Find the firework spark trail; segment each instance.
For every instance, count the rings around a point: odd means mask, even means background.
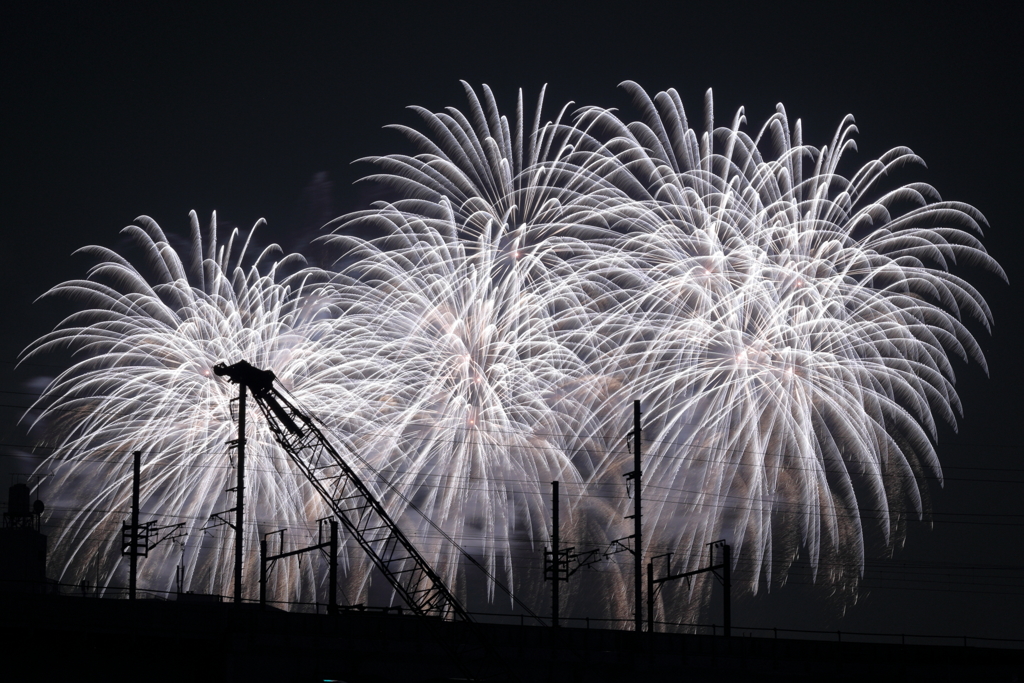
[[[345,374],[357,379],[352,388],[367,404],[381,405],[380,412],[353,436],[361,451],[373,453],[400,482],[399,490],[453,537],[473,539],[467,545],[482,556],[488,569],[522,592],[538,589],[540,575],[515,569],[532,563],[549,534],[546,482],[556,479],[581,486],[593,448],[584,437],[602,430],[602,416],[593,412],[594,394],[605,389],[573,345],[562,344],[552,324],[554,308],[576,305],[575,278],[564,268],[566,255],[590,250],[583,238],[610,233],[579,219],[600,213],[600,197],[580,181],[576,169],[558,163],[572,128],[558,122],[540,125],[540,102],[531,124],[526,120],[521,94],[513,123],[501,116],[487,88],[482,103],[467,85],[471,106],[469,117],[451,109],[440,115],[419,109],[438,141],[407,128],[402,129],[422,150],[417,156],[374,157],[369,160],[384,171],[370,177],[394,188],[405,198],[340,218],[327,242],[340,250],[345,268],[340,279],[345,310],[339,319],[338,342],[347,349]],[[452,552],[436,546],[428,557],[454,586],[460,568]],[[368,229],[383,236],[372,241],[351,237]],[[420,533],[430,532],[423,520],[405,518]]]
[[[459,561],[404,504],[403,497],[483,558],[488,569],[531,598],[541,589],[537,547],[548,539],[547,482],[555,478],[590,495],[571,496],[563,538],[609,539],[627,534],[621,474],[631,468],[621,443],[632,398],[643,398],[645,419],[645,482],[659,492],[644,504],[648,555],[672,550],[689,569],[701,562],[704,543],[726,536],[749,589],[781,583],[799,551],[828,571],[817,579],[854,598],[865,556],[863,522],[899,534],[886,510],[922,506],[915,476],[939,470],[933,446],[937,419],[954,424],[959,407],[949,355],[985,364],[965,320],[989,327],[992,317],[979,292],[948,270],[960,262],[1003,273],[979,242],[981,214],[919,182],[884,190],[886,175],[918,158],[899,147],[845,177],[839,170],[855,129],[847,117],[828,146],[810,147],[782,108],[751,138],[741,109],[728,126],[715,128],[709,91],[702,130],[692,129],[674,90],[650,97],[634,84],[626,84],[642,116],[635,122],[595,107],[541,125],[541,105],[528,117],[521,94],[513,121],[501,115],[488,88],[479,96],[466,85],[469,112],[417,110],[429,131],[400,127],[420,153],[369,158],[379,171],[368,177],[393,189],[397,199],[338,219],[323,242],[339,251],[339,274],[307,270],[283,279],[227,266],[232,247],[204,260],[193,218],[193,266],[188,275],[153,223],[134,229],[161,272],[153,288],[121,257],[105,250],[97,276],[116,275],[113,290],[91,282],[65,283],[54,292],[86,296],[95,306],[35,343],[32,354],[65,343],[88,356],[52,384],[43,403],[51,408],[102,407],[107,417],[85,415],[73,421],[51,464],[92,507],[124,506],[123,475],[107,488],[72,479],[82,471],[71,453],[108,448],[136,430],[154,451],[171,444],[187,459],[222,450],[232,428],[225,413],[230,389],[203,382],[198,373],[218,361],[244,358],[275,371],[296,398],[396,486],[380,490],[390,510],[460,595],[469,590]],[[300,528],[323,511],[262,433],[261,454],[283,474],[261,481],[274,515],[291,514]],[[623,566],[574,581],[576,615],[621,617],[632,607]],[[190,505],[204,515],[229,478],[175,472],[173,484],[150,491],[154,512]],[[693,618],[710,594],[706,582],[689,595],[663,591],[659,618]],[[227,556],[195,556],[191,562],[208,587],[227,574]],[[67,539],[88,540],[97,520],[82,517],[65,530]],[[349,598],[365,598],[367,576],[351,557],[356,580]],[[88,555],[74,547],[63,552],[68,568]],[[307,596],[317,576],[306,568],[301,592]]]
[[[218,244],[215,215],[204,244],[197,217],[191,213],[191,253],[183,261],[155,222],[144,216],[124,231],[141,251],[147,269],[139,270],[122,256],[99,246],[82,250],[99,259],[86,280],[64,282],[46,294],[84,302],[83,308],[27,349],[27,359],[58,347],[70,349],[80,359],[53,381],[37,404],[45,420],[57,415],[47,439],[56,447],[38,471],[55,473],[48,487],[73,510],[56,535],[51,563],[63,583],[123,583],[117,532],[130,504],[130,452],[143,451],[141,500],[143,514],[185,523],[189,535],[182,555],[168,544],[140,566],[142,585],[158,590],[173,590],[175,565],[181,560],[186,567],[185,588],[202,592],[229,592],[232,541],[220,532],[211,537],[201,531],[212,513],[231,506],[224,491],[235,483],[227,443],[236,436],[228,405],[236,391],[210,373],[214,363],[243,357],[273,370],[309,409],[327,415],[353,412],[337,408],[346,399],[333,371],[334,347],[326,343],[334,316],[324,290],[325,273],[303,266],[301,256],[280,254],[276,244],[250,258],[251,238],[259,224],[244,236],[233,230],[225,244]],[[249,430],[247,467],[249,519],[295,530],[326,514],[326,508],[282,454],[268,433],[257,424]],[[310,600],[317,582],[313,563],[287,565],[276,576],[279,597]],[[246,525],[246,583],[252,588],[259,569],[257,525]]]
[[[782,105],[753,139],[741,131],[742,109],[729,127],[713,127],[711,91],[705,100],[705,130],[690,129],[679,95],[671,90],[650,98],[638,85],[625,83],[643,117],[628,124],[603,109],[586,110],[580,128],[603,131],[604,142],[581,139],[576,154],[593,157],[585,163],[631,198],[619,207],[619,260],[601,262],[579,261],[609,293],[583,316],[610,350],[606,365],[622,371],[626,392],[644,398],[649,441],[644,476],[683,493],[675,502],[649,505],[647,538],[682,555],[696,569],[704,543],[724,535],[743,559],[748,587],[755,593],[762,573],[771,586],[773,563],[783,576],[802,547],[813,565],[854,567],[826,580],[854,595],[864,559],[862,520],[878,525],[889,541],[889,507],[922,509],[916,476],[940,470],[931,440],[936,438],[935,415],[953,425],[960,406],[947,353],[985,366],[983,355],[963,319],[991,325],[991,313],[978,291],[948,270],[955,263],[979,265],[1006,277],[977,239],[983,217],[969,205],[945,201],[923,182],[883,190],[884,178],[895,168],[921,161],[907,148],[896,148],[844,178],[838,169],[843,152],[854,148],[852,118],[844,119],[830,145],[819,149],[802,143],[800,121],[791,128]],[[859,508],[881,511],[874,520]]]

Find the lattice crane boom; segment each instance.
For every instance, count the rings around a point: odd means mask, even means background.
[[[339,520],[387,579],[410,609],[417,614],[470,622],[471,618],[440,577],[412,544],[366,485],[327,439],[312,419],[287,399],[274,385],[275,375],[271,371],[257,369],[244,360],[229,366],[221,362],[214,367],[214,372],[248,388],[264,416],[277,441],[329,505]]]

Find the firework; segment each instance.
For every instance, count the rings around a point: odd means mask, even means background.
[[[120,254],[98,246],[82,250],[98,259],[87,280],[65,281],[46,294],[83,302],[82,309],[31,345],[28,358],[58,348],[70,349],[77,360],[51,383],[38,403],[44,422],[53,422],[43,441],[54,449],[38,471],[49,474],[56,522],[50,566],[61,583],[105,585],[125,585],[120,552],[120,526],[130,508],[132,451],[143,451],[141,507],[143,521],[156,516],[162,523],[183,522],[188,535],[184,545],[165,544],[140,566],[140,585],[159,591],[174,590],[176,564],[185,566],[184,589],[209,593],[229,593],[232,539],[227,526],[206,531],[213,513],[232,507],[226,489],[234,485],[234,461],[226,443],[237,436],[229,405],[235,392],[210,371],[222,359],[246,358],[274,370],[283,381],[317,388],[313,395],[297,389],[296,398],[323,415],[342,413],[332,402],[345,400],[332,375],[333,345],[325,344],[334,315],[323,291],[324,273],[304,266],[301,257],[281,254],[276,245],[250,255],[255,227],[245,235],[232,231],[225,243],[218,243],[215,215],[205,236],[192,212],[190,243],[183,259],[155,222],[145,216],[124,230],[148,267],[139,269]],[[255,590],[259,529],[304,529],[328,512],[264,430],[255,426],[248,435],[247,490],[250,523],[245,533],[247,592]],[[285,565],[276,580],[283,599],[313,600],[318,574],[314,563]]]
[[[629,534],[620,475],[630,468],[621,440],[613,440],[635,396],[645,405],[646,554],[672,553],[689,570],[703,564],[705,543],[724,536],[733,545],[740,577],[748,590],[785,581],[787,570],[802,551],[822,583],[854,597],[864,563],[864,523],[875,525],[887,540],[900,529],[889,511],[923,512],[918,477],[941,474],[935,454],[936,417],[954,425],[959,407],[949,355],[986,366],[965,321],[989,327],[992,315],[978,291],[948,269],[957,263],[1003,272],[978,241],[983,216],[969,205],[945,201],[923,182],[885,188],[885,177],[898,167],[921,162],[908,148],[896,148],[845,177],[839,168],[844,154],[853,148],[853,118],[845,118],[830,144],[819,148],[803,143],[800,122],[791,125],[782,106],[754,137],[744,133],[742,109],[727,127],[715,127],[709,91],[703,130],[691,129],[678,94],[670,90],[653,98],[629,82],[642,118],[628,123],[606,109],[584,109],[575,124],[536,128],[530,139],[547,154],[523,154],[502,141],[508,130],[487,92],[483,107],[471,96],[471,116],[423,114],[441,143],[417,134],[421,155],[371,159],[389,173],[375,175],[406,196],[354,218],[386,222],[407,240],[391,263],[379,282],[402,282],[402,290],[432,294],[391,299],[419,303],[401,313],[384,302],[366,310],[416,325],[438,318],[436,302],[474,288],[473,305],[490,304],[501,288],[534,305],[528,328],[518,324],[514,306],[489,307],[482,329],[511,330],[516,341],[546,325],[545,346],[571,361],[558,383],[582,387],[584,400],[569,407],[538,403],[555,419],[587,417],[557,453],[572,465],[562,480],[582,479],[591,498],[621,501],[576,511],[575,532],[589,537]],[[429,373],[394,373],[393,377],[431,377],[424,385],[409,384],[387,419],[401,426],[414,419],[426,399],[433,405],[475,405],[468,392],[435,390],[438,382],[460,378],[429,353]],[[693,617],[708,597],[708,584],[689,595],[673,594],[659,607],[667,618]],[[452,426],[426,416],[441,461],[457,462],[446,444],[459,443]],[[617,580],[605,586],[612,616],[622,616],[629,579],[616,567]],[[489,265],[504,255],[502,238],[533,259],[532,267],[497,269]],[[495,461],[515,456],[494,437],[508,427],[477,423]],[[503,342],[528,362],[516,377],[531,377],[525,366],[540,358],[518,341]],[[496,396],[509,397],[498,379],[484,372],[474,380]],[[426,237],[416,231],[442,221],[446,238]],[[439,296],[418,279],[426,274],[445,291]],[[496,353],[476,354],[474,367],[486,367]],[[431,331],[431,353],[446,347]],[[488,350],[488,344],[460,341],[461,347]],[[448,260],[481,268],[465,274]],[[445,310],[471,310],[464,301]]]
[[[557,479],[581,489],[596,447],[587,438],[605,428],[599,394],[607,393],[607,380],[579,354],[579,347],[554,326],[554,311],[566,307],[578,308],[579,284],[566,265],[567,256],[601,249],[585,241],[608,232],[586,218],[601,214],[601,199],[564,159],[565,142],[577,133],[559,120],[540,125],[540,102],[531,124],[525,117],[522,94],[512,123],[500,115],[487,88],[482,103],[467,85],[471,106],[468,117],[454,110],[439,115],[419,110],[437,139],[402,128],[422,149],[421,155],[369,158],[385,172],[370,177],[393,187],[403,197],[339,219],[326,241],[342,253],[338,299],[344,302],[335,338],[347,351],[342,369],[362,404],[377,406],[373,419],[352,427],[353,440],[395,485],[389,503],[401,510],[403,498],[414,501],[425,516],[481,559],[490,572],[522,594],[535,592],[542,582],[536,561],[549,534],[548,483]],[[432,563],[464,598],[468,596],[456,553],[439,540],[424,518],[406,511],[403,521]],[[368,232],[383,236],[369,241],[351,236]]]
[[[896,168],[921,162],[907,147],[897,147],[846,176],[839,172],[843,154],[854,148],[852,117],[845,118],[829,145],[819,148],[803,143],[800,120],[792,126],[782,105],[754,136],[744,133],[742,108],[727,127],[714,127],[711,92],[706,93],[704,129],[690,128],[679,94],[670,90],[651,98],[635,83],[624,84],[643,115],[628,124],[606,110],[584,111],[585,126],[603,141],[581,140],[577,152],[600,177],[630,198],[601,216],[619,229],[616,260],[577,261],[603,289],[582,317],[607,350],[605,365],[620,373],[626,392],[645,401],[647,450],[644,465],[649,494],[645,533],[654,552],[672,552],[688,570],[706,561],[702,546],[718,537],[729,539],[747,590],[781,581],[801,550],[823,582],[854,596],[864,562],[864,523],[877,526],[888,542],[898,523],[889,511],[922,514],[919,477],[941,474],[933,445],[937,417],[954,425],[959,406],[949,355],[985,366],[983,355],[964,322],[973,320],[988,330],[992,314],[977,290],[948,269],[958,263],[1003,272],[978,241],[983,216],[967,204],[945,201],[924,182],[885,188],[886,176]],[[684,597],[670,594],[676,602],[663,607],[671,617]],[[595,479],[613,481],[621,468],[612,468]]]
[[[808,146],[781,106],[754,136],[745,132],[743,111],[716,129],[709,91],[703,129],[693,129],[674,90],[650,97],[635,84],[625,84],[641,112],[637,121],[591,107],[542,124],[541,103],[530,117],[520,96],[513,119],[502,116],[489,90],[468,91],[469,113],[419,110],[429,133],[401,126],[419,153],[369,158],[395,200],[338,219],[323,241],[339,255],[336,274],[305,268],[278,276],[294,256],[265,267],[265,254],[244,268],[231,242],[218,250],[212,230],[204,249],[194,217],[191,262],[186,268],[152,220],[127,229],[141,244],[156,276],[147,279],[120,255],[92,248],[103,261],[89,280],[65,283],[52,292],[86,298],[91,306],[33,345],[32,354],[70,345],[82,358],[48,388],[41,406],[72,413],[47,465],[83,511],[71,513],[57,540],[66,574],[78,577],[95,560],[109,578],[118,559],[110,527],[124,516],[128,451],[154,452],[144,509],[205,523],[234,473],[224,467],[230,388],[207,377],[214,362],[244,359],[275,372],[299,403],[349,446],[396,520],[462,597],[473,593],[457,554],[437,537],[434,524],[482,559],[489,572],[533,600],[541,587],[540,553],[549,536],[548,482],[563,481],[568,501],[562,537],[581,548],[630,534],[622,474],[632,468],[624,442],[633,398],[644,402],[645,556],[673,552],[675,567],[698,568],[706,542],[729,539],[740,583],[750,590],[782,582],[798,554],[804,551],[822,583],[853,597],[863,567],[865,523],[899,534],[894,511],[923,509],[917,478],[940,472],[933,445],[937,419],[954,424],[959,407],[950,356],[985,364],[967,324],[991,325],[991,313],[979,293],[950,269],[957,263],[1003,272],[978,241],[983,217],[969,205],[944,200],[923,182],[886,188],[890,171],[920,161],[908,148],[896,148],[845,176],[840,163],[853,145],[853,119],[845,119],[828,146]],[[325,510],[256,425],[255,514],[293,528],[306,527]],[[627,563],[613,563],[574,584],[568,614],[625,617],[632,605]],[[227,547],[187,550],[190,580],[215,591],[230,574]],[[708,599],[710,584],[698,582],[691,593],[662,592],[658,618],[693,618]],[[308,566],[286,576],[292,595],[308,597],[321,576]],[[349,557],[349,599],[365,599],[370,584],[359,560]],[[111,451],[103,485],[91,474]]]

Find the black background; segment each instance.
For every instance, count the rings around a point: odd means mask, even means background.
[[[350,162],[363,156],[407,150],[404,141],[384,124],[416,122],[404,107],[415,103],[433,110],[466,104],[458,79],[491,85],[506,113],[513,113],[517,87],[531,100],[549,83],[547,118],[566,102],[630,108],[617,83],[634,79],[651,92],[675,86],[698,124],[704,91],[712,86],[720,122],[745,105],[750,129],[759,126],[780,102],[804,123],[806,142],[826,144],[845,113],[856,115],[860,152],[850,155],[847,171],[897,145],[908,145],[929,164],[912,175],[937,187],[944,197],[978,206],[990,222],[984,243],[1008,272],[1009,286],[985,272],[966,272],[995,309],[994,334],[973,326],[990,364],[991,378],[975,365],[956,365],[965,414],[958,432],[943,427],[937,447],[948,478],[944,486],[928,485],[935,524],[911,523],[905,549],[872,549],[862,600],[843,615],[823,594],[795,585],[737,603],[734,623],[767,626],[1024,638],[1024,463],[1021,459],[1020,262],[1021,58],[1015,33],[1018,17],[985,11],[979,3],[961,3],[958,10],[901,4],[901,9],[818,4],[812,7],[651,5],[633,2],[602,10],[597,5],[511,4],[492,5],[378,4],[372,9],[294,12],[252,9],[188,11],[168,4],[161,10],[67,7],[3,9],[2,22],[2,291],[0,358],[0,469],[4,473],[28,473],[37,460],[25,455],[31,437],[15,422],[43,379],[58,370],[44,362],[15,368],[18,353],[69,310],[54,302],[33,303],[50,285],[85,274],[89,261],[71,254],[84,244],[120,245],[119,229],[141,214],[152,215],[167,231],[185,234],[188,210],[197,209],[204,225],[215,208],[221,225],[248,227],[262,216],[270,222],[262,238],[308,254],[325,206],[309,207],[310,182],[321,171],[333,182],[330,211],[335,215],[367,204],[374,192],[353,184],[368,168]],[[942,577],[937,562],[958,565]]]

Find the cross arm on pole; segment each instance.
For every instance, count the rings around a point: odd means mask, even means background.
[[[635,555],[635,550],[628,542],[633,540],[635,537],[633,534],[628,536],[611,541],[607,549],[604,553],[604,557],[607,558],[620,552],[628,552]],[[624,540],[628,543],[623,543]]]
[[[155,521],[150,523],[150,536],[157,536],[162,532],[164,534],[148,546],[148,550],[152,550],[165,541],[174,541],[187,535],[184,522],[178,523],[171,525],[163,525],[161,526],[155,525]]]
[[[232,508],[212,513],[208,519],[214,523],[209,523],[201,528],[200,531],[205,531],[226,525],[232,529],[235,529],[235,524],[226,517],[227,514],[236,512],[236,508]]]
[[[685,578],[696,575],[709,572],[724,568],[724,564],[718,564],[686,572],[679,573],[662,577],[663,578],[654,579],[653,583],[657,585],[666,582]]]
[[[325,549],[329,548],[330,544],[331,543],[327,542],[309,546],[291,551],[284,552],[276,555],[268,555],[265,559],[268,561],[276,560],[291,556],[297,555],[315,550]]]
[[[570,548],[570,560],[575,562],[575,566],[569,570],[569,576],[574,575],[578,570],[584,569],[605,559],[604,555],[600,549],[591,549],[582,553],[574,553],[575,548]]]

